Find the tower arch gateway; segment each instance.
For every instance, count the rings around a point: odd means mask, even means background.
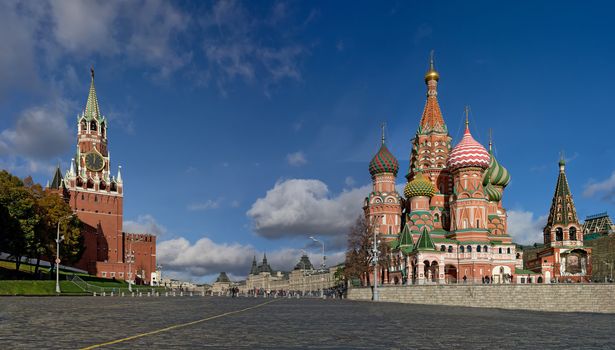
[[[124,187],[119,166],[115,176],[108,147],[107,130],[108,122],[100,109],[95,86],[94,72],[91,68],[91,82],[85,108],[77,117],[76,123],[77,135],[76,153],[70,164],[70,168],[62,178],[62,185],[51,186],[50,189],[65,197],[74,212],[84,224],[85,228],[83,232],[85,248],[84,255],[75,266],[101,277],[109,277],[146,282],[150,281],[152,273],[156,272],[155,236],[142,233],[136,234],[123,232],[123,211]]]

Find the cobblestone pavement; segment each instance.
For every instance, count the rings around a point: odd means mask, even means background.
[[[615,349],[615,314],[550,313],[453,307],[311,299],[283,299],[196,297],[41,297],[0,297],[0,349],[66,349],[87,347],[255,306],[270,301],[274,302],[256,308],[102,347],[106,349],[163,348],[217,348],[230,349],[253,348],[278,349],[363,349],[370,348],[405,349]]]

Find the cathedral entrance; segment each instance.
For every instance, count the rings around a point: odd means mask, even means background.
[[[457,283],[457,268],[453,265],[445,265],[444,269],[445,273],[445,279],[446,283],[450,284]]]

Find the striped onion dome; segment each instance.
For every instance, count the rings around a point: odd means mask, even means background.
[[[404,189],[404,194],[406,198],[409,198],[421,196],[432,197],[435,193],[435,189],[431,181],[423,176],[422,172],[417,172],[417,173],[413,180],[407,183]]]
[[[509,183],[511,179],[510,175],[507,169],[500,165],[496,159],[492,152],[490,152],[491,157],[491,161],[489,167],[485,173],[483,180],[483,186],[485,186],[489,183],[495,186],[506,187]]]
[[[369,165],[369,171],[372,176],[376,174],[385,173],[392,173],[396,176],[399,169],[399,165],[397,160],[389,150],[383,142],[378,152],[372,159]]]
[[[494,202],[499,202],[502,198],[502,194],[501,190],[500,190],[490,183],[486,183],[488,184],[484,187],[484,191],[487,196],[488,200]]]
[[[489,167],[490,161],[490,155],[484,147],[472,137],[468,127],[466,124],[466,129],[462,139],[452,150],[447,161],[448,168],[452,171],[466,167],[477,167],[485,169]]]

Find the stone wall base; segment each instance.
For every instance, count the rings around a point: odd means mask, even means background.
[[[381,302],[392,302],[416,304],[439,305],[527,310],[536,311],[615,313],[615,284],[529,284],[521,285],[513,284],[505,285],[436,285],[379,287],[379,298]],[[349,288],[348,293],[348,299],[355,300],[372,300],[372,288]]]

